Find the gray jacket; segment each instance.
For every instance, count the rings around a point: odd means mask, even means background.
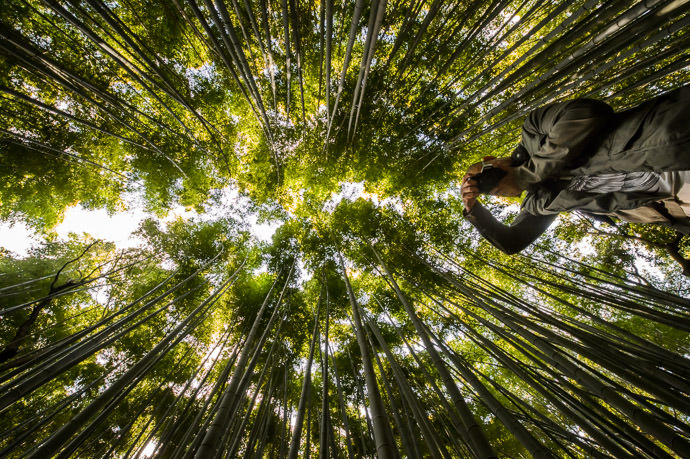
[[[482,235],[504,252],[515,253],[527,246],[546,230],[559,212],[578,210],[600,215],[611,215],[618,211],[652,205],[659,197],[645,193],[597,193],[569,190],[565,187],[574,176],[650,170],[659,172],[673,170],[690,170],[690,87],[684,87],[646,102],[630,110],[616,113],[605,103],[589,99],[580,99],[547,105],[530,113],[522,128],[522,143],[531,158],[515,170],[516,181],[527,191],[520,213],[512,225],[506,226],[499,222],[479,203],[465,216]],[[662,223],[687,233],[688,223],[666,218]]]

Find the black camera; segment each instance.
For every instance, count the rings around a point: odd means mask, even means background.
[[[504,170],[496,167],[488,163],[483,163],[482,170],[480,173],[470,177],[472,180],[476,181],[480,193],[484,194],[488,193],[495,188],[498,184],[508,173]],[[511,166],[516,167],[521,165],[528,161],[530,157],[524,146],[518,145],[511,154]]]
[[[480,193],[484,194],[488,193],[495,188],[498,184],[507,174],[505,170],[495,167],[490,164],[484,164],[480,173],[469,177],[476,182]]]

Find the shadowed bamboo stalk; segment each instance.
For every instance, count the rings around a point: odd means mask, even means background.
[[[303,382],[297,410],[297,417],[293,427],[293,432],[288,455],[288,459],[296,459],[299,451],[302,429],[307,401],[310,396],[311,386],[311,370],[316,342],[318,338],[319,320],[319,315],[321,303],[320,297],[316,307],[314,320],[314,324],[307,362],[303,375]]]
[[[321,352],[322,391],[321,421],[320,442],[319,441],[320,450],[319,455],[320,459],[329,459],[330,441],[328,434],[330,430],[330,413],[328,385],[329,378],[328,373],[329,343],[328,345],[329,335],[330,307],[327,283],[325,286],[325,295],[326,307],[324,321],[324,346]]]
[[[439,433],[435,431],[429,422],[428,416],[421,406],[417,397],[410,386],[408,381],[375,323],[371,322],[369,325],[373,333],[386,355],[388,363],[392,368],[394,377],[403,396],[412,410],[412,415],[417,421],[427,443],[427,447],[432,457],[437,458],[448,458],[449,454],[439,437]]]
[[[394,423],[398,431],[398,436],[400,437],[403,449],[409,457],[420,457],[418,448],[413,449],[413,443],[416,446],[415,440],[411,439],[407,434],[406,426],[402,419],[400,411],[394,397],[392,388],[386,375],[386,369],[382,363],[378,352],[374,352],[374,356],[384,388],[387,397]],[[371,337],[368,333],[367,338],[372,349],[376,349]],[[372,329],[372,322],[370,318],[366,323],[369,328]]]
[[[345,434],[345,438],[348,455],[348,459],[354,459],[353,442],[351,436],[351,431],[347,413],[345,407],[343,392],[337,367],[334,355],[331,355],[333,371],[334,373],[338,398],[338,405],[342,423]]]
[[[363,327],[358,304],[348,278],[342,255],[338,254],[340,268],[342,273],[346,288],[348,297],[352,310],[354,327],[362,358],[362,362],[364,370],[370,409],[372,418],[374,438],[376,443],[376,454],[382,459],[394,459],[399,457],[397,447],[394,441],[387,415],[380,394],[376,380],[369,350],[365,336],[365,332]]]
[[[379,263],[382,267],[389,284],[402,304],[424,343],[426,349],[435,365],[454,404],[463,427],[466,439],[472,446],[475,456],[481,458],[493,458],[497,457],[491,446],[484,435],[483,431],[471,412],[452,377],[431,342],[414,310],[405,297],[382,259],[374,247],[369,245]],[[527,441],[527,445],[536,445],[534,441]]]
[[[224,392],[213,421],[208,428],[195,455],[199,459],[204,459],[217,456],[224,433],[223,426],[227,423],[237,401],[237,392],[246,367],[250,359],[250,353],[254,348],[254,342],[259,330],[263,314],[269,304],[273,290],[281,277],[278,275],[265,297],[263,302],[249,331],[228,386]],[[293,268],[291,267],[280,295],[281,299],[288,285]],[[280,299],[275,304],[274,314],[279,309]],[[271,327],[267,327],[266,331]]]
[[[259,394],[262,383],[267,370],[270,368],[273,373],[274,368],[273,365],[268,365],[268,361],[273,363],[276,358],[273,354],[278,344],[278,340],[274,339],[272,344],[266,357],[266,363],[263,367],[256,383],[256,389],[248,405],[244,416],[239,426],[236,427],[234,433],[235,438],[227,451],[227,457],[234,457],[239,447],[240,442],[244,433],[244,428],[249,421],[256,398]],[[281,322],[281,327],[285,320],[285,316]],[[227,436],[231,438],[232,434]],[[271,379],[272,375],[268,378]],[[280,326],[278,330],[280,332]]]
[[[185,319],[170,333],[140,360],[112,384],[90,404],[71,419],[68,423],[51,435],[44,441],[35,447],[28,457],[37,459],[53,455],[58,452],[69,439],[75,433],[93,416],[105,407],[111,399],[133,383],[153,365],[158,361],[189,333],[189,327],[198,324],[199,316],[203,318],[218,299],[236,277],[232,276],[205,300]],[[79,436],[65,447],[70,451],[83,440]]]
[[[488,298],[480,299],[477,293],[472,291],[469,286],[460,284],[444,275],[456,288],[472,302],[479,305],[483,310],[491,313],[517,335],[523,338],[539,352],[541,360],[549,363],[556,371],[564,372],[589,389],[593,395],[611,404],[627,416],[633,418],[638,425],[649,432],[656,438],[681,454],[686,447],[685,440],[666,427],[649,414],[637,407],[619,394],[608,383],[601,381],[590,373],[587,369],[583,369],[576,365],[538,336],[514,323],[507,313],[491,306],[486,302]],[[654,454],[668,456],[655,445],[648,444]],[[491,323],[464,308],[466,312],[471,314],[489,326],[494,327]],[[647,442],[643,437],[638,437],[641,442]]]

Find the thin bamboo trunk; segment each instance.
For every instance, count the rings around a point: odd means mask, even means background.
[[[353,315],[353,321],[361,354],[367,389],[369,402],[369,408],[372,414],[373,432],[376,445],[376,452],[379,458],[384,459],[397,459],[399,455],[396,445],[394,441],[390,426],[380,394],[376,380],[374,370],[371,361],[371,357],[365,336],[365,332],[363,327],[358,304],[348,278],[343,259],[341,254],[338,254],[340,266],[345,284]]]
[[[471,412],[457,386],[427,335],[423,325],[417,316],[414,310],[405,297],[390,272],[387,266],[375,249],[370,245],[375,256],[381,266],[390,285],[403,306],[423,341],[425,348],[435,365],[436,369],[441,377],[447,390],[450,395],[461,421],[466,439],[472,446],[475,455],[480,458],[493,458],[497,457],[479,425]]]
[[[215,458],[218,455],[224,432],[223,427],[227,422],[237,401],[237,392],[246,367],[250,357],[250,353],[260,326],[263,314],[270,301],[271,295],[281,275],[278,275],[268,292],[258,312],[251,328],[248,333],[244,348],[243,348],[230,381],[224,393],[216,414],[208,429],[203,436],[203,439],[195,455],[196,459],[206,459],[211,457]],[[281,292],[281,299],[288,285],[292,269],[290,268],[288,276]],[[274,313],[279,309],[280,303],[280,299],[275,306]]]
[[[314,327],[306,366],[303,375],[303,382],[297,410],[297,417],[294,424],[290,447],[288,454],[288,459],[296,459],[298,455],[300,445],[302,429],[307,401],[310,396],[311,386],[311,371],[315,347],[318,336],[319,324],[320,300],[315,308]]]

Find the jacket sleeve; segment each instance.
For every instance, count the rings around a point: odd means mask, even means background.
[[[477,202],[470,212],[464,213],[465,217],[479,232],[485,238],[494,246],[505,253],[511,255],[519,252],[536,240],[550,225],[556,218],[558,214],[544,215],[533,215],[523,210],[511,225],[505,225],[497,220],[487,209]]]
[[[590,99],[577,99],[566,102],[551,104],[531,112],[522,127],[522,144],[529,152],[530,160],[515,169],[515,177],[518,184],[524,188],[542,181],[547,178],[562,175],[562,172],[577,166],[588,156],[591,143],[596,141],[613,118],[613,109],[603,102]]]

